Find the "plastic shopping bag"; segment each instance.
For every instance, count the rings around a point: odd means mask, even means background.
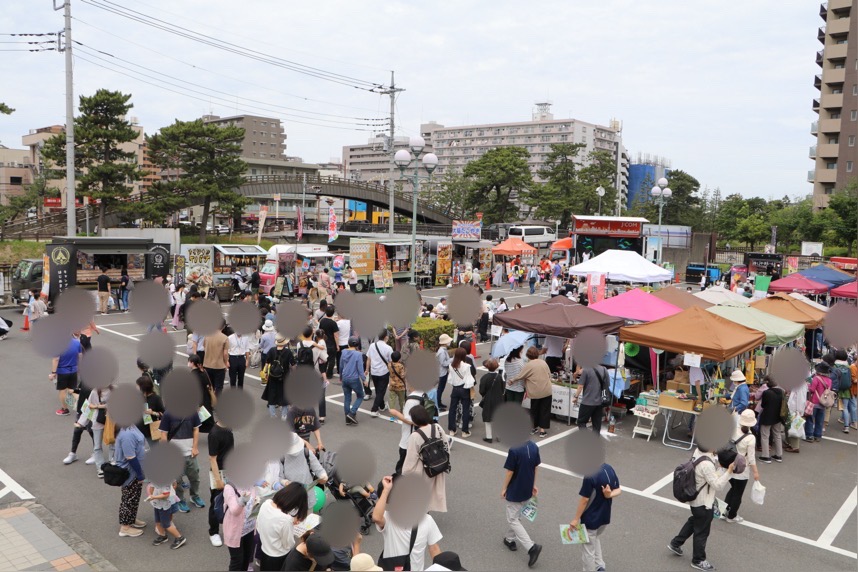
[[[762,485],[759,481],[755,481],[752,487],[751,493],[751,497],[752,501],[756,504],[762,505],[764,502],[766,487]]]
[[[806,421],[803,417],[795,415],[792,419],[788,428],[788,437],[797,438],[801,438],[805,436],[804,426]]]

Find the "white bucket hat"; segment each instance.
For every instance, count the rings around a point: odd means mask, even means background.
[[[275,328],[273,323],[271,319],[266,319],[264,323],[262,330],[267,332],[269,331],[273,331]]]
[[[737,370],[734,370],[730,377],[730,380],[736,382],[742,382],[746,381],[746,378],[744,373],[740,370],[736,369]]]

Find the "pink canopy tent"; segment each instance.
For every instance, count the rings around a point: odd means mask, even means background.
[[[776,292],[797,292],[807,294],[823,294],[829,291],[830,286],[813,280],[799,273],[794,273],[770,283],[769,287],[769,291]]]
[[[831,291],[831,297],[854,298],[852,299],[858,298],[858,280],[850,283],[845,284],[836,288]]]
[[[683,312],[681,308],[654,296],[640,289],[633,289],[617,296],[611,297],[589,306],[589,308],[610,316],[619,317],[629,320],[641,322],[649,322],[674,315]]]

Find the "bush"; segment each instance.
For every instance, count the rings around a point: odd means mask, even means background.
[[[447,334],[452,338],[455,330],[455,324],[450,321],[430,318],[418,317],[415,322],[411,325],[411,329],[415,330],[419,334],[422,341],[424,349],[434,352],[438,349],[438,339],[443,334]],[[391,333],[388,339],[390,344],[393,345],[393,328],[388,328]]]

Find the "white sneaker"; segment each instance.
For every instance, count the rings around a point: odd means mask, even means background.
[[[740,523],[744,521],[744,518],[740,516],[737,515],[735,519],[732,519],[728,518],[725,520],[729,523]]]
[[[93,465],[95,464],[95,460],[94,455],[91,455],[85,462],[86,465]]]
[[[224,544],[223,543],[221,536],[219,534],[215,534],[210,536],[210,540],[212,545],[215,547],[220,547]]]
[[[63,464],[68,465],[74,462],[78,459],[77,455],[74,453],[70,453],[63,459]]]
[[[375,417],[375,418],[379,417],[379,415],[377,411],[370,411],[370,413],[371,417]]]

